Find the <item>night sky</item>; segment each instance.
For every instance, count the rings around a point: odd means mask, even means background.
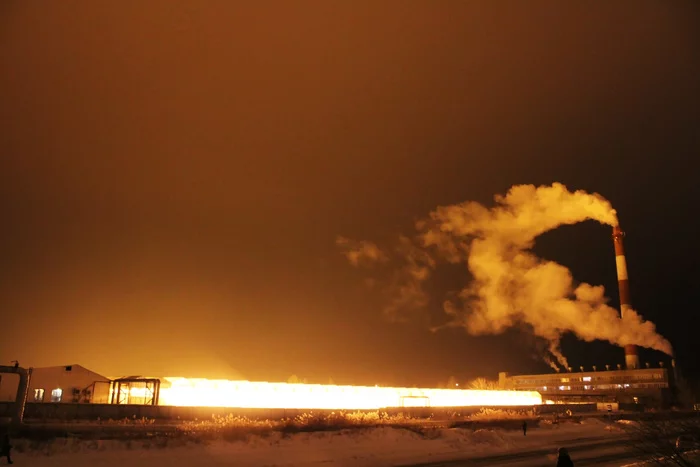
[[[385,242],[413,229],[413,223],[439,205],[471,200],[487,203],[514,184],[563,182],[570,188],[598,192],[612,202],[627,233],[626,244],[633,305],[674,344],[681,369],[692,377],[700,371],[698,336],[698,157],[700,153],[700,4],[692,1],[547,2],[383,1],[77,1],[31,2],[7,0],[0,2],[0,308],[2,315],[0,360],[30,366],[77,363],[108,376],[145,374],[283,380],[294,374],[311,381],[358,384],[435,385],[453,375],[460,378],[549,370],[536,353],[537,343],[519,330],[495,337],[472,337],[457,328],[431,334],[423,319],[400,324],[385,321],[381,294],[364,287],[365,274],[349,265],[335,244],[337,236]],[[536,245],[536,253],[570,267],[576,279],[606,286],[612,303],[618,302],[611,229],[591,222],[546,233]],[[622,350],[603,343],[585,344],[566,338],[562,347],[573,366],[623,363]],[[641,359],[656,364],[664,356],[646,350]],[[438,302],[428,313],[441,313]]]

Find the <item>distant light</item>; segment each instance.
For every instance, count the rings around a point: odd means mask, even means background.
[[[63,392],[61,388],[57,388],[52,390],[51,395],[51,402],[61,402]]]

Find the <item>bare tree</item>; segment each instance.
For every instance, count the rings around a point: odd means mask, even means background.
[[[626,443],[630,448],[638,453],[643,460],[662,465],[675,465],[683,467],[694,467],[698,464],[689,459],[682,446],[676,446],[676,441],[679,436],[687,436],[696,437],[700,432],[700,425],[697,420],[671,421],[648,420],[626,426],[625,431],[630,435]]]
[[[471,389],[480,390],[494,390],[499,389],[498,382],[489,380],[483,377],[478,377],[470,382],[467,386]]]

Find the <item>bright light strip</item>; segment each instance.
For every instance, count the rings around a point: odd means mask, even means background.
[[[541,394],[534,391],[465,390],[451,389],[430,389],[298,384],[198,379],[172,377],[162,378],[159,405],[174,406],[246,408],[291,409],[315,409],[354,410],[400,407],[458,407],[481,406],[530,406],[542,404]]]
[[[131,397],[142,398],[151,397],[152,395],[152,391],[147,388],[143,387],[131,387],[129,390],[129,396]]]

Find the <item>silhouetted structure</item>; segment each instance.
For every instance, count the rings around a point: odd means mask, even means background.
[[[558,373],[527,375],[515,375],[511,376],[504,372],[499,373],[499,388],[504,389],[538,391],[542,395],[543,401],[550,401],[556,403],[591,403],[595,402],[606,403],[632,403],[650,406],[666,406],[672,402],[671,382],[668,371],[664,368],[643,368],[645,369]]]
[[[154,378],[146,378],[135,376],[114,379],[111,384],[110,395],[110,404],[117,404],[158,405],[160,393],[161,380]]]
[[[53,403],[108,403],[110,379],[76,364],[61,366],[33,368],[31,378],[28,382],[27,402]],[[14,379],[0,380],[0,402],[5,402],[13,400],[18,389],[18,381]]]

